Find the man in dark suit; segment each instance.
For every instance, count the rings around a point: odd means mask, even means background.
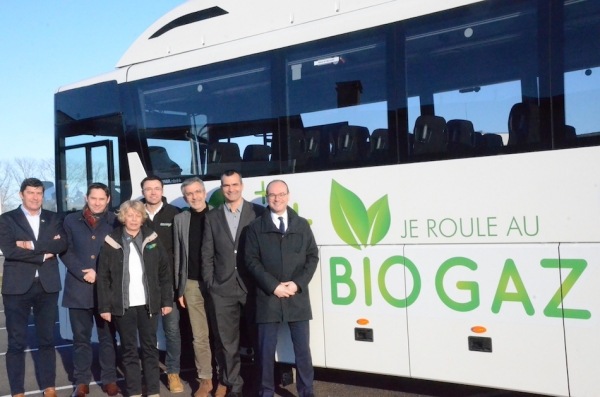
[[[283,323],[289,327],[293,343],[297,373],[297,388],[299,397],[314,397],[313,390],[314,373],[309,342],[309,321],[312,317],[308,285],[316,270],[319,259],[317,245],[307,220],[298,216],[294,210],[287,206],[289,199],[289,191],[286,183],[281,180],[274,180],[267,185],[268,210],[248,227],[245,255],[247,267],[256,280],[256,290],[259,356],[261,384],[259,388],[259,397],[274,397],[274,363],[279,325]]]
[[[67,239],[62,226],[62,220],[56,213],[41,209],[44,196],[44,185],[39,179],[29,178],[22,182],[19,195],[22,201],[21,207],[0,216],[0,247],[5,257],[2,290],[8,336],[8,350],[6,356],[6,366],[12,396],[24,397],[25,351],[27,344],[28,317],[32,307],[39,349],[36,371],[39,384],[46,397],[56,397],[55,385],[56,363],[54,340],[54,329],[57,316],[57,302],[61,285],[56,255],[67,249]]]
[[[252,278],[246,270],[244,262],[244,246],[246,227],[264,212],[264,208],[244,200],[242,196],[243,186],[241,173],[231,170],[225,172],[221,178],[221,186],[226,202],[206,214],[202,246],[202,277],[209,291],[214,307],[217,327],[223,350],[225,368],[220,368],[220,378],[229,389],[228,397],[242,397],[243,380],[240,375],[240,320],[244,318],[250,344],[255,346],[255,336],[253,322],[254,311],[252,307],[254,299],[248,297],[248,293],[254,293]]]

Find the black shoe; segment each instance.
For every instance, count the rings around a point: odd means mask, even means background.
[[[237,392],[231,391],[225,396],[228,397],[243,397],[243,394],[241,392]]]
[[[246,365],[255,363],[255,358],[254,351],[252,348],[240,348],[240,360],[242,365]]]

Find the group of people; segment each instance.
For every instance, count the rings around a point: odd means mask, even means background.
[[[84,209],[63,218],[42,208],[44,184],[35,178],[25,179],[20,188],[21,207],[0,216],[0,248],[5,256],[2,290],[8,335],[7,370],[12,396],[24,397],[25,348],[27,344],[28,318],[32,307],[39,351],[36,375],[45,396],[56,396],[54,337],[60,282],[57,255],[67,267],[62,304],[68,310],[73,335],[74,397],[85,397],[89,392],[93,356],[91,340],[94,323],[97,329],[99,360],[103,390],[111,397],[121,393],[117,383],[115,334],[119,335],[127,396],[142,396],[142,384],[138,338],[147,396],[159,396],[159,358],[156,333],[160,314],[166,339],[166,369],[169,389],[173,393],[184,392],[180,376],[181,341],[179,309],[187,309],[192,332],[195,363],[199,385],[193,397],[235,397],[244,395],[240,351],[255,352],[258,363],[258,396],[275,396],[274,365],[279,325],[286,324],[290,329],[296,361],[298,394],[302,397],[313,396],[313,370],[309,342],[309,321],[312,317],[308,286],[318,264],[318,250],[309,224],[288,206],[290,194],[287,184],[281,180],[271,181],[266,188],[267,209],[242,198],[243,185],[241,173],[231,170],[221,175],[221,187],[225,201],[215,209],[208,205],[203,181],[195,176],[182,182],[181,193],[190,210],[182,212],[164,199],[162,179],[150,175],[141,182],[143,199],[124,201],[115,214],[109,211],[110,189],[102,183],[93,183],[88,187]],[[213,386],[213,357],[217,381]]]

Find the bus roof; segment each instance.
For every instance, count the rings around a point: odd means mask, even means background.
[[[380,12],[361,21],[361,26],[348,29],[366,28],[466,4],[476,2],[481,0],[455,0],[442,2],[433,0],[336,0],[329,2],[321,0],[294,0],[282,2],[278,0],[242,1],[236,0],[189,0],[166,14],[149,27],[131,46],[115,66],[121,68],[136,64],[217,45],[292,27],[318,20],[322,20],[387,3],[393,7],[395,12]],[[344,33],[349,27],[338,26],[330,29],[332,35]]]

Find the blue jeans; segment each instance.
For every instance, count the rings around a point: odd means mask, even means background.
[[[76,309],[70,308],[69,312],[71,327],[73,334],[73,350],[74,380],[76,385],[83,384],[89,384],[92,378],[91,368],[93,359],[93,353],[91,341],[91,336],[95,320],[98,335],[99,345],[99,361],[101,369],[101,381],[103,385],[117,381],[116,364],[116,345],[114,335],[116,330],[113,323],[109,323],[102,319],[96,309]]]
[[[38,357],[35,363],[37,380],[41,390],[55,386],[56,364],[54,337],[54,330],[57,317],[57,310],[58,292],[52,293],[45,292],[41,284],[37,279],[25,294],[19,295],[3,295],[3,299],[8,337],[8,350],[6,356],[7,373],[12,395],[24,393],[25,355],[24,351],[28,344],[27,339],[28,317],[33,306],[34,321],[38,346]]]
[[[162,324],[166,340],[166,357],[165,362],[167,374],[180,374],[181,336],[179,324],[180,318],[179,310],[177,304],[174,302],[172,311],[165,316],[162,316]]]

